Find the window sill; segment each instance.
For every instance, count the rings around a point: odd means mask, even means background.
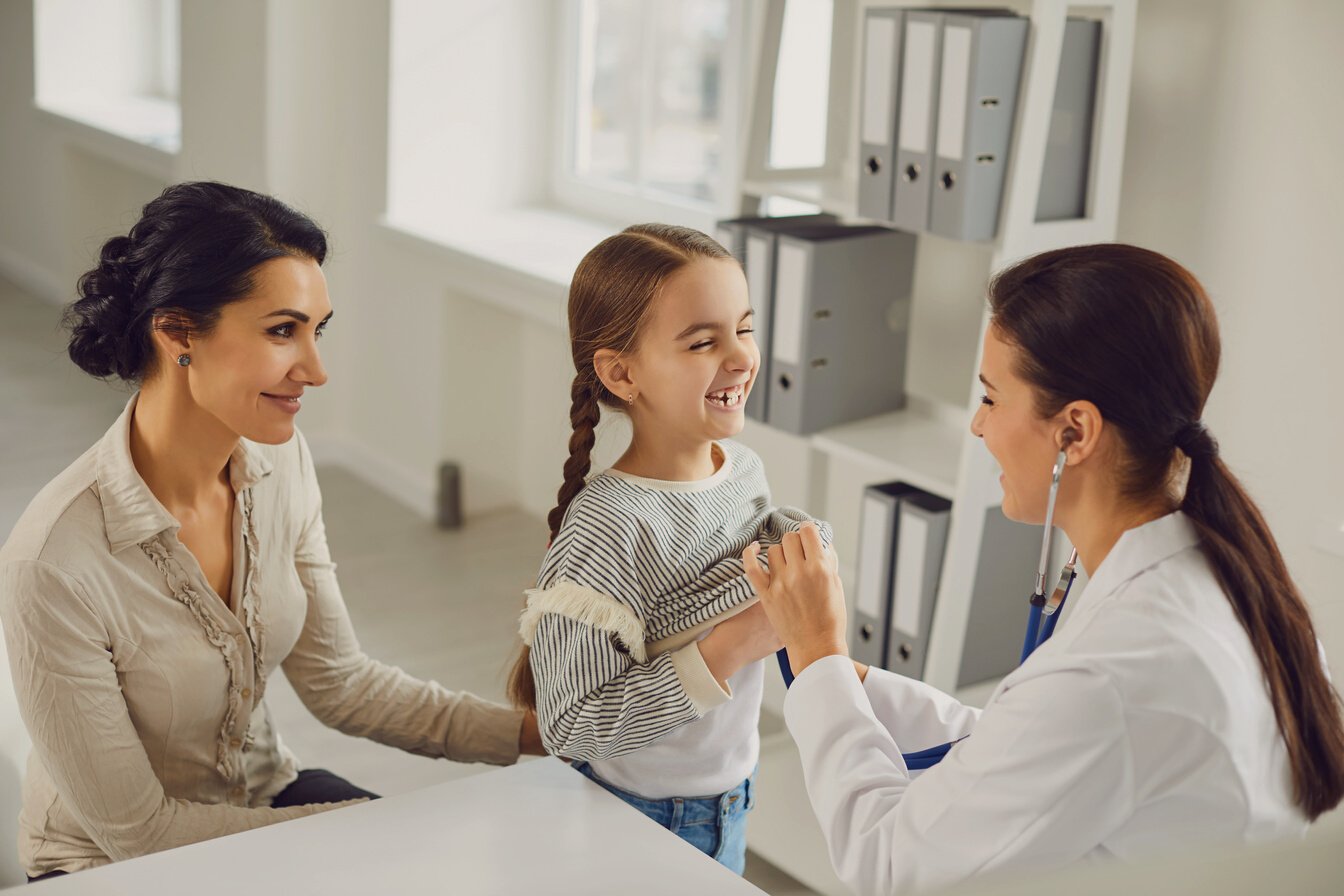
[[[567,294],[572,275],[580,260],[593,246],[620,228],[600,221],[550,209],[526,207],[473,216],[466,223],[413,221],[389,215],[382,220],[380,228],[393,242],[430,255],[452,265],[452,287],[478,299],[554,326],[565,326]]]
[[[153,97],[128,96],[113,98],[86,98],[64,97],[41,99],[34,105],[38,114],[64,132],[74,143],[92,154],[117,162],[146,175],[165,181],[174,180],[176,163],[181,144],[180,107],[176,102]]]

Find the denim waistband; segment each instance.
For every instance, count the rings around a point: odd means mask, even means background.
[[[681,827],[700,824],[717,824],[722,819],[748,811],[755,805],[755,773],[735,787],[719,795],[699,797],[675,797],[664,799],[649,799],[614,786],[598,777],[587,762],[579,761],[572,764],[574,769],[673,832]]]

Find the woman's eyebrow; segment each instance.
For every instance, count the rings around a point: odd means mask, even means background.
[[[988,388],[997,391],[996,387],[991,383],[989,381],[983,374],[979,374],[978,378],[980,382]]]
[[[287,316],[296,319],[300,322],[305,324],[310,322],[311,318],[309,315],[303,312],[291,309],[281,309],[264,315],[262,319],[267,319],[272,317]],[[323,318],[322,323],[329,322],[334,315],[334,311],[331,311]]]
[[[680,340],[700,330],[717,330],[722,328],[721,324],[714,322],[698,322],[690,325],[678,334],[675,339]],[[748,308],[739,320],[739,324],[754,313],[754,309]]]

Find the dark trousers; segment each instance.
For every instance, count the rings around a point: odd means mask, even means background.
[[[379,799],[378,795],[360,788],[346,780],[324,769],[306,769],[299,772],[297,779],[276,795],[271,805],[275,808],[314,804],[339,802],[358,798]]]
[[[378,795],[360,788],[346,780],[324,769],[306,769],[299,772],[298,777],[272,800],[273,808],[325,803],[332,803],[361,798],[378,799]],[[67,874],[63,871],[55,871],[36,877],[30,877],[27,882],[31,883]]]

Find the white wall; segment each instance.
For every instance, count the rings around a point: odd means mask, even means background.
[[[1327,527],[1344,527],[1344,397],[1344,367],[1339,344],[1344,325],[1338,257],[1344,244],[1344,121],[1338,89],[1344,75],[1338,43],[1344,32],[1344,4],[1326,0],[1271,3],[1212,0],[1140,3],[1119,237],[1175,256],[1202,280],[1219,310],[1223,341],[1222,367],[1205,416],[1228,461],[1261,506],[1310,605],[1335,670],[1344,669],[1344,555],[1316,547]],[[1336,536],[1334,546],[1344,553],[1344,537]]]
[[[568,435],[569,358],[562,331],[476,300],[453,285],[462,275],[451,262],[389,239],[377,224],[386,207],[390,0],[183,0],[183,148],[177,177],[218,177],[265,189],[312,213],[333,235],[328,270],[337,317],[325,346],[332,382],[305,409],[303,426],[318,445],[426,511],[437,464],[448,457],[463,463],[469,514],[517,503],[543,514],[554,498]],[[1316,547],[1326,527],[1344,525],[1344,421],[1339,413],[1344,366],[1334,344],[1344,327],[1335,259],[1344,241],[1344,179],[1337,174],[1344,145],[1337,87],[1344,73],[1334,41],[1344,30],[1344,5],[1325,0],[1265,4],[1249,0],[1142,0],[1140,9],[1119,237],[1176,256],[1205,282],[1222,314],[1225,362],[1207,417],[1230,462],[1260,501],[1310,602],[1336,669],[1344,668],[1344,556]],[[102,238],[124,227],[163,184],[73,147],[31,112],[33,12],[27,2],[0,3],[0,271],[35,289],[67,295]],[[442,149],[444,180],[423,179],[426,194],[443,193],[443,214],[471,214],[488,201],[482,185],[519,174],[501,194],[514,199],[544,198],[538,142],[552,138],[549,42],[557,29],[532,1],[444,6],[465,16],[436,63],[420,55],[397,60],[404,77],[449,78],[433,114],[458,122],[459,145]],[[603,435],[598,461],[619,451],[619,432]],[[482,135],[506,142],[506,151],[489,150]],[[776,481],[775,491],[785,498],[798,484]],[[420,34],[416,54],[435,53]]]

